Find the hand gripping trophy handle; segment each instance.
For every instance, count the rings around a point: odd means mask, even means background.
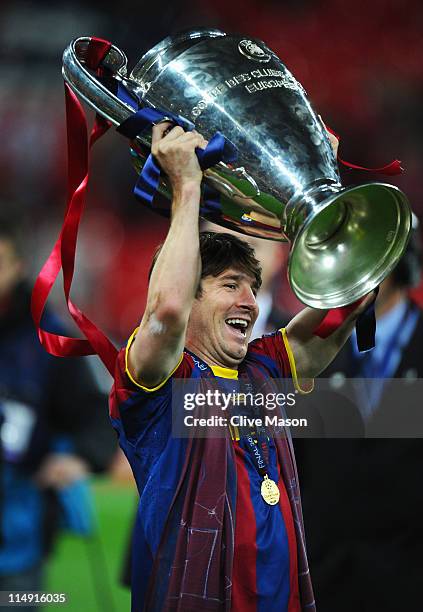
[[[139,108],[145,106],[186,118],[208,140],[219,130],[238,148],[240,167],[234,168],[221,162],[204,172],[204,183],[219,193],[218,205],[209,211],[203,205],[201,214],[215,223],[251,236],[291,242],[288,275],[292,290],[302,302],[317,308],[331,308],[350,304],[372,290],[394,269],[405,249],[411,227],[411,210],[405,195],[393,185],[373,183],[346,188],[342,187],[336,162],[322,122],[311,107],[304,90],[281,61],[262,41],[227,35],[221,31],[204,29],[186,32],[167,38],[145,54],[128,76],[126,55],[113,44],[100,64],[108,71],[108,79],[100,79],[84,64],[90,38],[79,38],[71,42],[63,54],[63,76],[73,91],[101,115],[117,127],[135,112],[134,107],[114,94],[117,83],[125,88]],[[135,167],[139,168],[150,153],[151,136],[136,136],[133,154]],[[158,189],[168,197],[172,194],[164,176]]]
[[[118,97],[95,76],[85,65],[85,58],[90,41],[90,37],[81,37],[72,41],[63,53],[63,66],[62,71],[64,79],[78,96],[102,116],[117,127],[134,113],[134,108]],[[210,179],[210,185],[216,187],[229,197],[249,198],[260,195],[260,191],[254,179],[246,171],[244,167],[233,167],[223,162],[218,162],[220,176],[212,169],[205,170],[205,180]],[[136,97],[138,98],[138,86],[132,81],[127,79],[127,58],[124,52],[112,45],[102,62],[102,66],[107,69],[114,75],[114,79],[123,83],[128,90],[132,92],[137,91]],[[137,170],[140,168],[149,151],[152,139],[147,136],[137,136],[136,140],[141,147],[141,154],[137,154],[134,163]],[[218,176],[244,180],[250,187],[250,195],[246,195],[232,184],[230,180],[223,180]],[[166,187],[161,187],[166,191]]]

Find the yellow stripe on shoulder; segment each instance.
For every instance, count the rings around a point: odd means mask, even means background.
[[[281,328],[280,331],[282,335],[285,348],[287,352],[288,357],[291,370],[292,378],[296,389],[299,393],[303,394],[307,394],[312,392],[314,388],[314,379],[312,385],[310,389],[306,390],[301,388],[298,379],[296,365],[294,356],[288,340],[287,334],[285,328]]]
[[[217,377],[236,380],[238,379],[238,372],[237,370],[219,366],[210,366],[210,368],[215,376]]]
[[[129,350],[132,344],[139,329],[138,326],[131,335],[127,343],[125,354],[125,371],[128,377],[133,384],[138,387],[147,392],[153,392],[158,390],[165,385],[178,368],[181,363],[183,359],[183,352],[176,366],[166,378],[156,386],[152,388],[147,387],[141,384],[134,378],[129,370],[128,363],[128,356]]]

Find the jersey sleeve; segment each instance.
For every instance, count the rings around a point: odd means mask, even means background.
[[[112,417],[119,418],[119,406],[130,403],[132,399],[138,405],[154,399],[166,392],[170,387],[173,378],[189,378],[193,369],[193,365],[192,358],[186,353],[182,353],[177,365],[171,373],[157,386],[150,388],[143,385],[136,381],[131,374],[128,368],[128,352],[131,345],[134,340],[137,330],[137,328],[128,341],[127,345],[119,351],[116,362],[115,371],[114,382],[110,396],[110,414]]]
[[[297,370],[294,356],[291,349],[287,336],[285,328],[282,328],[274,333],[264,335],[250,343],[249,350],[251,354],[262,355],[266,356],[276,367],[278,374],[281,378],[292,378],[295,387],[298,392],[304,394],[310,393],[314,388],[304,388],[300,385],[297,374]]]

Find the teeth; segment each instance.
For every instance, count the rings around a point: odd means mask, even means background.
[[[248,326],[248,322],[244,320],[235,318],[233,319],[227,319],[227,321],[225,321],[229,324],[239,324],[243,326],[245,328]]]

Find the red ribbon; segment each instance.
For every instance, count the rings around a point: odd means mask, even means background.
[[[332,309],[330,309],[322,321],[312,333],[322,338],[326,338],[339,328],[348,317],[359,305],[365,298],[366,295],[355,302],[346,306]]]
[[[351,169],[364,171],[382,175],[391,176],[401,174],[404,170],[401,166],[401,161],[396,159],[389,163],[381,167],[374,168],[370,168],[354,164],[343,160],[338,156],[338,160],[342,165]],[[338,142],[341,140],[340,136],[331,128],[326,124],[324,124],[327,131],[337,138]]]
[[[59,236],[49,256],[36,280],[32,294],[31,311],[40,342],[50,354],[61,357],[98,354],[109,371],[113,376],[117,350],[107,337],[94,325],[70,299],[70,293],[74,271],[76,245],[79,225],[85,205],[85,200],[89,174],[89,152],[94,143],[110,128],[110,123],[98,115],[88,140],[87,122],[83,108],[69,86],[65,83],[66,113],[68,148],[68,202],[63,225]],[[64,292],[69,312],[85,336],[85,339],[63,336],[48,332],[41,328],[41,319],[50,292],[61,269],[63,269],[63,278]],[[102,39],[91,38],[84,63],[99,75],[103,73],[101,63],[111,47],[111,43]],[[331,334],[345,319],[361,300],[351,305],[329,311],[325,318],[314,332],[317,336],[325,337]],[[381,168],[370,169],[348,163],[339,159],[342,164],[351,168],[387,174],[397,174],[402,171],[398,159]],[[327,125],[328,131],[340,139]]]
[[[68,85],[65,83],[66,113],[68,148],[68,202],[63,225],[59,236],[49,256],[36,280],[32,294],[31,311],[40,342],[49,353],[56,356],[78,356],[98,354],[109,371],[113,376],[117,350],[107,337],[92,323],[70,299],[70,292],[74,271],[76,246],[78,230],[84,207],[89,174],[89,151],[94,144],[110,127],[110,123],[97,115],[89,140],[85,113],[79,101]],[[48,332],[41,328],[41,319],[50,292],[59,273],[63,268],[63,278],[64,292],[69,312],[84,335],[86,339],[73,338]],[[99,65],[111,47],[111,43],[100,39],[91,38],[85,62],[88,67],[101,72]]]
[[[370,168],[357,165],[345,161],[338,157],[338,161],[343,165],[351,169],[365,171],[383,175],[390,176],[401,174],[404,170],[401,166],[401,160],[394,160],[388,164],[384,166],[375,168]]]

